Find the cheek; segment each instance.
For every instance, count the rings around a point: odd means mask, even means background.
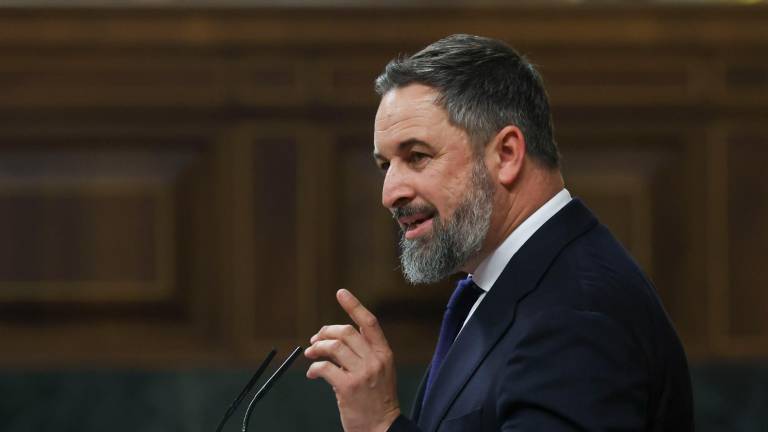
[[[432,202],[437,208],[442,217],[451,217],[456,208],[464,201],[469,190],[470,182],[468,177],[453,175],[449,175],[441,178],[435,185],[436,194]]]

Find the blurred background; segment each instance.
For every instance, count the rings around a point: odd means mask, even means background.
[[[354,1],[334,0],[248,1],[118,0],[108,1],[0,0],[0,281],[0,429],[4,432],[61,431],[210,431],[271,346],[283,357],[327,323],[347,321],[333,299],[340,286],[354,291],[379,316],[397,356],[402,404],[407,407],[432,352],[450,283],[413,288],[402,281],[396,257],[397,229],[380,205],[381,178],[371,160],[373,117],[378,103],[371,84],[388,60],[453,33],[473,33],[505,40],[538,64],[551,98],[567,187],[596,211],[652,277],[685,344],[691,363],[698,431],[768,431],[768,180],[768,4],[752,1]],[[255,411],[252,427],[259,430],[340,431],[333,394],[324,383],[305,380],[306,361],[300,359]],[[225,430],[239,430],[240,412]]]

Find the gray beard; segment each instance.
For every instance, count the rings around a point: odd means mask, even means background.
[[[413,284],[438,282],[456,272],[466,263],[480,252],[490,226],[493,203],[493,185],[482,160],[477,160],[472,170],[470,189],[465,199],[459,204],[451,218],[444,223],[438,214],[434,215],[432,233],[424,237],[411,240],[405,238],[404,233],[400,240],[401,253],[400,258],[402,271],[406,279]]]

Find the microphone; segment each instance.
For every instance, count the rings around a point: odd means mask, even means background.
[[[241,431],[243,432],[247,432],[249,420],[256,403],[263,398],[274,384],[293,362],[302,350],[302,346],[298,346],[294,350],[286,359],[283,363],[262,386],[257,392],[251,401],[245,413]]]
[[[302,350],[302,346],[298,346],[294,350],[262,386],[257,392],[249,404],[244,417],[242,428],[242,432],[247,432],[248,424],[251,415],[256,403],[264,397],[275,383],[290,366]],[[231,417],[264,372],[277,353],[277,350],[273,348],[262,362],[255,373],[240,393],[227,410],[216,428],[216,432],[221,432],[228,419]]]

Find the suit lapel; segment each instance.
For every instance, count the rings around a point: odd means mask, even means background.
[[[435,431],[458,395],[483,360],[514,321],[517,302],[528,293],[533,290],[554,259],[567,244],[598,223],[593,215],[578,199],[574,199],[540,228],[521,248],[508,263],[501,275],[459,335],[447,355],[430,392],[430,398],[423,403],[415,418],[424,431]]]
[[[422,408],[422,404],[426,387],[428,376],[430,372],[430,368],[428,367],[426,372],[422,375],[421,381],[417,389],[416,396],[412,405],[411,412],[411,419],[416,422],[418,422]]]

